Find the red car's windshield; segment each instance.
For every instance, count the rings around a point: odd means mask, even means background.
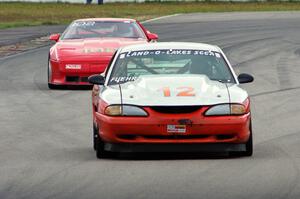
[[[73,39],[97,38],[107,37],[130,38],[145,38],[145,36],[143,32],[139,26],[135,22],[127,21],[75,21],[69,26],[63,34],[61,38],[62,40]]]

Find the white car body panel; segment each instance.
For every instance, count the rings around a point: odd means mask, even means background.
[[[248,96],[245,91],[234,84],[227,84],[230,95],[230,99],[225,83],[209,80],[206,76],[200,75],[170,75],[161,77],[149,76],[140,77],[135,81],[121,84],[122,96],[122,103],[141,106],[173,106],[196,105],[212,105],[226,103],[242,103]],[[120,104],[121,100],[119,86],[117,85],[106,87],[108,88],[101,91],[101,98],[109,104]],[[186,87],[193,88],[193,92],[190,92],[195,96],[178,96],[179,93],[186,90]],[[163,88],[167,87],[170,89],[170,96],[164,96]]]
[[[104,101],[109,104],[128,104],[140,106],[178,106],[199,105],[199,106],[220,104],[227,103],[243,103],[248,97],[248,93],[238,86],[239,84],[236,76],[227,58],[219,47],[206,44],[175,42],[162,42],[160,43],[153,43],[145,45],[133,45],[124,47],[118,50],[114,60],[112,62],[112,66],[114,66],[116,59],[120,53],[133,51],[152,50],[175,49],[205,50],[218,52],[222,54],[230,69],[234,77],[236,83],[223,83],[216,81],[209,80],[205,75],[193,75],[189,74],[171,75],[150,75],[140,76],[137,80],[124,83],[120,85],[122,92],[122,102],[121,99],[121,93],[118,85],[114,85],[112,86],[108,85],[109,78],[113,67],[108,68],[106,81],[99,94]],[[178,93],[184,91],[184,87],[190,87],[194,89],[195,96],[177,96]],[[169,97],[164,96],[163,88],[169,87],[171,93]]]

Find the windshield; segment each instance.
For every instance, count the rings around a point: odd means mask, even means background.
[[[186,74],[199,74],[207,76],[209,79],[223,82],[234,83],[235,81],[231,72],[221,53],[211,51],[199,50],[185,50],[175,49],[173,50],[158,50],[136,51],[126,52],[119,55],[109,79],[109,85],[124,83],[130,81],[135,81],[139,77],[145,75],[151,75],[155,76],[159,75]]]
[[[69,26],[63,34],[61,40],[74,39],[97,38],[108,37],[112,37],[133,38],[145,38],[145,36],[142,31],[140,27],[134,22],[128,21],[120,21],[122,22],[114,21],[75,21]]]

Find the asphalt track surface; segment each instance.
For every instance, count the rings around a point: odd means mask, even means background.
[[[157,198],[170,199],[183,198],[234,199],[259,198],[263,199],[270,198],[274,199],[300,198],[300,77],[300,13],[295,12],[277,13],[239,13],[197,14],[181,15],[163,19],[146,24],[149,29],[159,34],[162,41],[187,41],[213,43],[221,46],[227,54],[237,73],[246,72],[255,75],[255,83],[244,86],[252,97],[252,105],[254,140],[254,156],[249,158],[229,158],[217,155],[170,154],[132,155],[123,155],[117,159],[97,160],[91,146],[92,134],[90,91],[84,90],[48,90],[46,80],[47,47],[2,59],[0,66],[0,199],[67,198],[73,199],[92,198],[108,199],[113,198],[131,199],[142,198]]]
[[[54,25],[52,26],[44,26],[26,27],[10,28],[1,30],[0,33],[0,47],[6,45],[10,45],[30,40],[36,38],[51,34],[51,33],[55,33],[60,32],[65,28],[65,25]]]

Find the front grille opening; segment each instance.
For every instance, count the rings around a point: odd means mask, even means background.
[[[137,137],[134,135],[118,135],[119,138],[129,140],[133,140]]]
[[[81,81],[84,82],[88,82],[88,77],[81,77]]]
[[[74,76],[66,76],[66,81],[69,82],[88,82],[88,77],[84,77]]]
[[[66,76],[66,81],[69,82],[79,82],[79,76]]]
[[[151,139],[168,140],[188,139],[205,139],[210,137],[212,135],[181,135],[177,134],[165,135],[138,135],[140,136],[132,135],[128,135],[124,134],[126,135],[119,135],[117,136],[121,139],[132,140],[134,140],[138,138]]]
[[[202,107],[200,106],[151,106],[153,107],[149,107],[153,110],[160,113],[169,113],[176,114],[185,113],[189,113],[194,112],[200,109]]]
[[[216,135],[216,139],[220,140],[224,140],[231,139],[235,137],[235,135]]]
[[[147,139],[147,138],[150,139],[204,139],[210,137],[211,135],[183,135],[176,134],[172,135],[162,135],[164,136],[158,135],[145,135],[141,137],[143,137]]]

